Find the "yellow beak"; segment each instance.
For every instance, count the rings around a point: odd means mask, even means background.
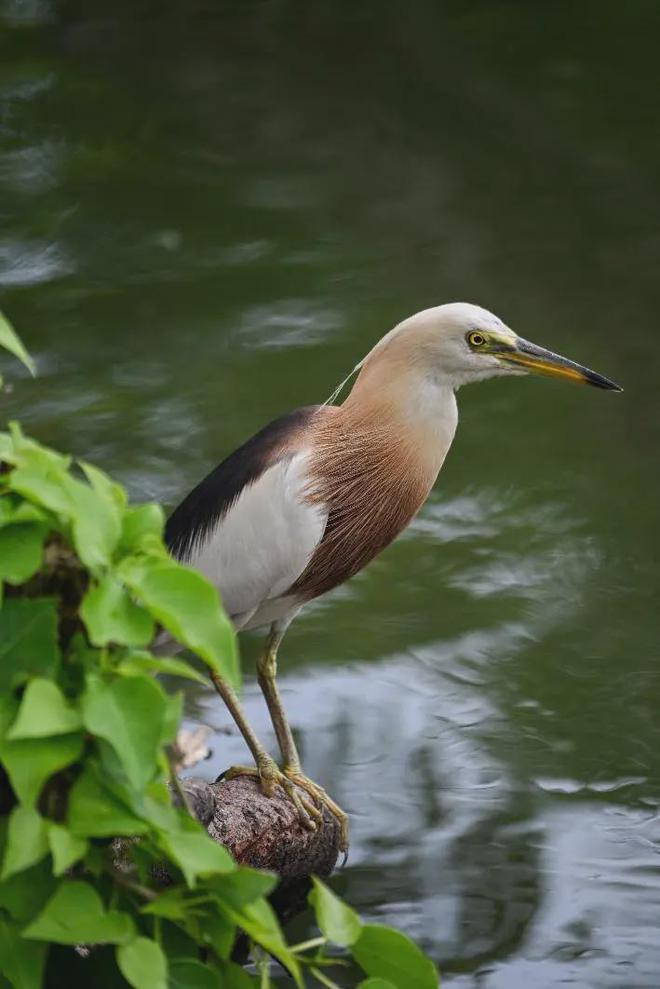
[[[522,338],[518,338],[511,349],[507,348],[498,352],[498,357],[503,360],[518,364],[526,368],[531,372],[551,376],[562,377],[576,382],[589,384],[606,390],[623,391],[621,387],[611,380],[588,368],[536,345]]]

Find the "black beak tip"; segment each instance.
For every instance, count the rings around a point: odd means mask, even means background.
[[[613,381],[605,377],[594,372],[591,372],[587,377],[588,382],[594,386],[602,389],[617,392],[623,392],[623,388]]]
[[[620,393],[625,390],[620,386],[614,382],[607,379],[605,379],[605,383],[600,386],[606,390]]]

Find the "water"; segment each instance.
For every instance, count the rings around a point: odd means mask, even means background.
[[[658,363],[658,116],[660,9],[653,2],[503,3],[326,4],[87,2],[84,14],[46,0],[4,0],[0,5],[0,300],[40,363],[40,379],[18,378],[2,405],[42,440],[100,463],[126,483],[134,497],[175,502],[205,471],[265,421],[292,407],[324,399],[349,367],[399,318],[430,304],[462,298],[488,306],[524,335],[596,368],[625,385],[623,396],[537,379],[489,382],[460,392],[461,423],[454,447],[430,501],[405,536],[358,578],[308,609],[291,630],[282,652],[284,696],[309,770],[352,814],[352,851],[336,885],[366,917],[394,922],[423,942],[454,989],[656,988],[660,983],[660,684],[658,650]],[[188,715],[219,728],[208,775],[245,756],[213,694],[190,692]],[[264,709],[248,676],[246,702],[255,724],[270,742]],[[248,671],[259,643],[252,635],[243,642]]]

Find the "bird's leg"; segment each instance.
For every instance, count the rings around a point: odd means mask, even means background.
[[[271,628],[264,652],[257,661],[257,673],[259,685],[265,698],[283,761],[283,771],[300,773],[301,769],[300,759],[290,726],[281,699],[276,681],[277,669],[277,652],[287,627],[276,623]]]
[[[277,739],[283,762],[282,772],[287,780],[310,796],[315,803],[326,807],[339,824],[340,832],[340,851],[346,851],[348,846],[348,816],[329,796],[324,789],[303,774],[300,759],[290,726],[284,709],[276,682],[277,666],[277,652],[285,633],[287,625],[275,623],[271,628],[264,652],[257,663],[258,681],[265,698]]]
[[[216,673],[212,671],[210,675],[215,688],[225,704],[252,754],[257,764],[266,756],[270,757],[254,732],[248,721],[242,706],[236,694],[227,681]]]
[[[254,732],[232,687],[216,673],[212,672],[211,678],[215,688],[225,704],[252,754],[255,761],[255,767],[233,767],[224,774],[227,779],[242,775],[255,776],[259,781],[263,791],[267,796],[272,796],[275,787],[280,784],[294,804],[302,822],[306,827],[312,830],[316,828],[316,823],[322,816],[314,803],[299,794],[293,782],[286,777],[266,750]]]

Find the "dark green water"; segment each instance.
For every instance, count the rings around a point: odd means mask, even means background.
[[[44,441],[94,460],[124,480],[134,497],[175,502],[206,470],[269,418],[291,407],[324,399],[348,369],[394,321],[427,305],[464,298],[491,308],[521,334],[594,367],[625,385],[623,396],[537,379],[490,382],[461,391],[458,437],[429,503],[404,537],[352,583],[310,608],[291,630],[283,650],[284,694],[310,772],[352,814],[352,856],[336,884],[366,916],[403,926],[432,953],[451,987],[656,989],[660,984],[660,665],[658,653],[660,200],[660,7],[654,2],[440,2],[339,4],[314,2],[54,3],[44,0],[0,0],[0,301],[39,360],[39,380],[18,379],[2,407]],[[189,696],[190,717],[224,728],[228,721],[210,692]],[[208,776],[244,756],[239,738],[220,733]],[[255,724],[271,740],[250,676],[246,699]],[[258,643],[254,636],[243,644],[248,670]]]

